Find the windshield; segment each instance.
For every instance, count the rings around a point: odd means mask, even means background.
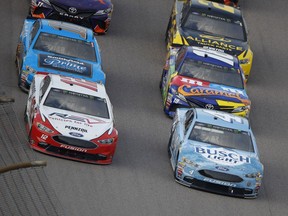
[[[245,32],[242,22],[220,17],[215,16],[207,14],[202,14],[195,12],[193,12],[188,15],[186,20],[185,21],[182,26],[185,30],[185,28],[192,30],[201,31],[201,32],[210,34],[215,35],[223,36],[236,39],[239,40],[246,41],[246,36],[244,32]]]
[[[239,69],[225,67],[208,63],[200,61],[196,61],[192,59],[188,58],[186,58],[183,63],[178,73],[180,75],[203,80],[219,84],[233,87],[237,88],[244,89],[244,86],[242,77],[241,73]]]
[[[51,89],[44,103],[44,106],[46,106],[60,109],[75,112],[109,119],[109,114],[106,99],[80,93],[64,90],[63,89],[51,88]]]
[[[248,152],[254,152],[254,150],[250,135],[249,133],[245,131],[241,131],[234,129],[221,127],[219,126],[208,124],[196,122],[195,126],[193,128],[189,137],[190,140],[194,140],[200,142],[208,143],[213,145],[240,150]]]
[[[95,51],[94,44],[91,42],[64,37],[57,35],[45,33],[41,33],[37,39],[37,40],[34,46],[34,49],[46,52],[52,53],[59,54],[89,61],[97,62]]]

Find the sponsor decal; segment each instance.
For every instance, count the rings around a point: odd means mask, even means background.
[[[83,137],[83,135],[79,133],[75,132],[71,132],[69,133],[71,136],[78,137]]]
[[[234,45],[229,43],[231,41],[229,41],[224,38],[217,38],[204,35],[200,35],[200,37],[197,37],[189,36],[186,38],[189,44],[192,44],[191,42],[189,43],[189,41],[192,41],[194,44],[195,42],[199,45],[203,46],[207,46],[219,49],[226,51],[230,51],[231,52],[236,50],[237,51],[244,51],[243,48],[243,47]]]
[[[71,18],[83,20],[85,18],[81,16],[76,16],[69,14],[61,12],[60,11],[59,15]]]
[[[59,113],[54,112],[54,113],[49,114],[49,118],[53,119],[54,120],[59,120],[59,121],[75,123],[79,122],[86,123],[85,125],[87,125],[91,126],[93,124],[98,124],[105,123],[105,122],[99,119],[92,118],[88,118],[72,115],[67,114]]]
[[[214,184],[218,184],[231,187],[236,187],[236,184],[233,184],[228,182],[224,182],[219,180],[207,178],[202,179],[207,182],[214,183]]]
[[[221,171],[229,171],[229,169],[225,167],[221,166],[216,166],[216,170],[217,169]]]
[[[208,35],[200,35],[201,38],[209,39],[214,40],[220,41],[228,43],[232,42],[231,41],[230,39],[227,39],[223,37]]]
[[[233,151],[226,150],[222,148],[216,148],[198,147],[199,146],[195,147],[195,152],[200,154],[207,159],[218,164],[227,165],[241,165],[245,163],[250,163],[250,158],[246,156],[241,155]]]
[[[71,126],[66,125],[65,128],[65,129],[74,130],[86,133],[88,132],[86,129],[77,127]]]
[[[207,46],[203,46],[203,48],[216,51],[224,53],[224,50],[217,48]]]
[[[228,87],[221,86],[221,87],[223,90],[231,92],[240,94],[244,96],[244,94],[242,90],[230,88]]]
[[[183,85],[184,86],[180,86],[178,90],[179,92],[180,93],[185,96],[222,96],[226,97],[235,98],[240,100],[241,98],[240,94],[236,92],[223,91],[219,90],[210,89],[199,87],[195,87]]]
[[[190,79],[183,77],[181,77],[181,81],[187,83],[191,84],[192,85],[203,86],[203,82],[201,81]]]
[[[71,146],[66,145],[62,144],[61,143],[60,148],[64,148],[70,150],[72,150],[80,152],[87,152],[87,150],[82,148]]]
[[[40,54],[39,57],[39,67],[50,68],[48,69],[58,70],[71,73],[88,77],[91,77],[92,73],[92,68],[91,64],[89,64],[75,60],[69,59],[64,57],[48,55],[44,54]]]

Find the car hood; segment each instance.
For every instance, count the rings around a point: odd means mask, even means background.
[[[181,28],[180,33],[185,39],[190,46],[194,46],[203,47],[227,53],[231,55],[238,56],[249,49],[249,46],[247,42],[235,39],[230,38],[226,38],[223,36],[216,36],[203,33],[196,31]]]
[[[40,108],[40,112],[43,117],[48,120],[55,130],[56,130],[61,134],[65,136],[87,140],[91,140],[99,137],[103,134],[109,129],[113,128],[113,123],[110,119],[106,119],[83,114],[59,109],[43,106]]]
[[[61,7],[68,11],[69,8],[72,7],[76,8],[79,12],[80,9],[80,13],[82,11],[95,11],[99,10],[106,9],[112,5],[110,0],[81,0],[83,1],[75,0],[50,0],[50,3]]]
[[[244,174],[259,172],[263,175],[263,167],[261,163],[255,153],[251,152],[247,152],[239,150],[225,148],[211,145],[194,141],[189,141],[186,145],[181,148],[181,153],[179,156],[179,162],[184,162],[188,167],[192,162],[193,165],[197,164],[197,169],[205,169],[212,170],[220,172],[232,173],[241,176],[246,175]]]
[[[251,103],[246,93],[245,89],[241,89],[235,88],[228,86],[216,84],[198,80],[196,79],[192,79],[180,76],[178,76],[173,79],[173,83],[180,87],[178,87],[178,92],[183,95],[186,99],[188,101],[199,106],[200,107],[204,107],[208,104],[214,106],[214,108],[226,106],[227,110],[231,106],[232,110],[235,105],[234,103],[241,103],[245,105],[250,105]],[[231,104],[227,103],[225,102],[231,102]]]

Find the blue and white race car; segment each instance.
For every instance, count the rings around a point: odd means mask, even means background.
[[[220,111],[196,108],[181,108],[176,111],[173,122],[168,148],[168,152],[176,181],[186,186],[226,195],[247,198],[257,198],[263,175],[263,166],[259,158],[256,142],[249,123],[247,119]]]
[[[18,84],[21,89],[25,91],[28,91],[36,72],[41,72],[59,74],[72,77],[105,84],[105,75],[102,70],[100,53],[98,45],[93,33],[92,30],[73,24],[58,21],[41,19],[36,20],[32,19],[26,19],[23,26],[16,52],[16,65],[19,75]]]

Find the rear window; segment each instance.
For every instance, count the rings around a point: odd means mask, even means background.
[[[46,52],[72,57],[89,61],[97,62],[96,54],[95,52],[94,43],[75,39],[47,33],[41,33],[37,39],[37,40],[34,46],[34,49]]]
[[[190,12],[185,20],[182,25],[182,27],[188,29],[193,30],[200,31],[206,34],[209,34],[223,36],[239,40],[246,41],[246,31],[245,31],[243,23],[239,20],[233,20],[226,18],[215,16],[214,15],[195,12]]]
[[[109,115],[107,103],[105,98],[102,98],[90,95],[74,92],[61,89],[53,88],[52,87],[43,105],[46,106],[59,109],[75,112],[103,118],[110,119]]]

